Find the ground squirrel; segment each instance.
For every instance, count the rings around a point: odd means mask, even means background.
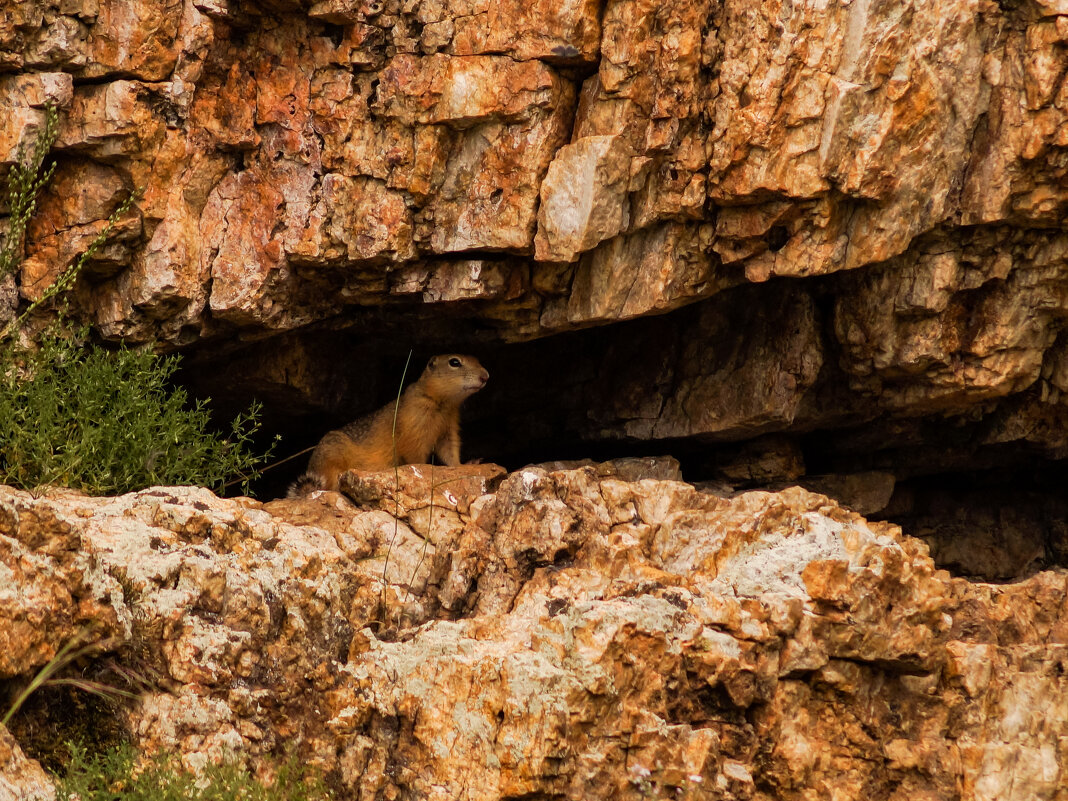
[[[433,356],[419,379],[404,390],[399,400],[323,436],[311,455],[307,472],[290,486],[287,497],[296,498],[316,489],[337,490],[339,474],[351,469],[384,470],[400,464],[426,463],[433,452],[447,466],[460,465],[459,407],[466,398],[483,388],[489,375],[476,358],[455,353]],[[394,416],[396,421],[394,442]]]

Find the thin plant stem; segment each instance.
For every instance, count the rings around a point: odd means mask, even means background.
[[[430,464],[430,484],[429,495],[430,499],[427,532],[420,555],[420,557],[406,588],[404,597],[402,604],[407,601],[410,591],[416,579],[419,570],[424,560],[429,543],[432,530],[434,507],[434,493],[435,489],[434,476],[434,464],[432,460]]]
[[[103,647],[99,644],[93,644],[77,647],[87,634],[83,630],[61,647],[52,659],[42,667],[25,688],[16,698],[0,722],[0,725],[5,726],[31,695],[43,686],[70,685],[99,695],[137,697],[132,694],[97,682],[67,678],[52,678],[59,672],[83,656],[96,652]]]
[[[317,446],[310,446],[302,450],[289,456],[274,462],[264,467],[258,469],[257,472],[261,474],[280,466],[313,450]],[[222,485],[223,489],[227,489],[247,481],[249,477],[241,476]]]
[[[45,108],[45,126],[38,131],[27,165],[23,165],[24,147],[20,144],[8,178],[8,197],[9,215],[8,228],[0,246],[0,279],[13,271],[21,260],[23,240],[27,225],[36,210],[37,197],[41,189],[51,178],[55,169],[55,161],[41,173],[41,168],[58,134],[58,113],[54,105],[48,104]]]
[[[385,608],[385,592],[387,584],[387,577],[388,565],[392,549],[399,532],[399,468],[397,456],[397,436],[396,432],[400,401],[407,372],[413,352],[410,350],[403,370],[396,397],[392,425],[392,443],[394,476],[395,510],[393,534],[387,547],[383,568],[382,579],[382,599],[383,611]]]
[[[138,191],[128,195],[110,215],[104,227],[75,261],[62,271],[59,275],[45,290],[40,297],[35,301],[20,315],[9,323],[0,334],[0,339],[4,339],[25,322],[29,315],[56,296],[72,287],[84,266],[107,240],[118,221],[130,208]]]

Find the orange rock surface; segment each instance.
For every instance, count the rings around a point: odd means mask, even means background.
[[[922,543],[801,489],[719,496],[671,478],[671,463],[633,462],[562,469],[526,468],[506,476],[496,467],[402,467],[398,474],[349,474],[344,488],[358,504],[332,492],[301,501],[220,500],[204,489],[158,488],[115,498],[88,498],[60,490],[38,497],[0,487],[0,624],[5,636],[1,676],[26,675],[44,663],[89,615],[100,622],[94,635],[121,659],[127,642],[158,672],[157,686],[126,707],[126,723],[143,749],[177,751],[191,767],[232,754],[257,765],[285,746],[326,771],[346,797],[638,799],[652,797],[776,799],[847,798],[1061,799],[1068,774],[1068,580],[1063,570],[1042,572],[1014,585],[975,584],[935,569]]]

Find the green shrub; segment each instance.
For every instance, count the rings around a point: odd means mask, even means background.
[[[159,356],[149,351],[78,346],[74,339],[54,332],[45,336],[37,349],[26,350],[7,343],[0,345],[0,482],[28,489],[47,484],[68,486],[93,494],[116,494],[155,485],[202,485],[221,491],[232,477],[253,479],[255,466],[267,457],[254,454],[249,442],[259,427],[257,406],[234,420],[228,438],[214,433],[203,400],[190,407],[184,390],[172,388],[169,381],[178,364],[177,356]]]
[[[203,401],[188,408],[185,392],[168,385],[179,359],[145,351],[111,350],[80,346],[75,335],[57,324],[32,348],[20,346],[13,335],[30,314],[71,288],[83,266],[105,242],[134,199],[132,193],[113,211],[106,224],[82,254],[63,269],[41,297],[0,328],[0,482],[28,489],[56,483],[94,494],[122,493],[156,484],[197,484],[223,491],[236,475],[246,491],[256,465],[266,458],[250,451],[250,440],[258,428],[258,406],[233,421],[229,438],[214,434]],[[9,214],[5,231],[0,231],[0,280],[17,270],[22,260],[25,229],[36,208],[37,195],[50,178],[56,165],[43,166],[57,135],[58,112],[50,105],[28,158],[21,147],[7,178]]]
[[[246,770],[232,763],[206,767],[200,777],[182,768],[174,757],[160,756],[139,767],[135,766],[137,754],[128,744],[91,758],[82,749],[71,747],[72,756],[65,773],[57,782],[57,801],[115,801],[120,798],[126,801],[325,801],[332,797],[322,781],[312,776],[300,763],[292,759],[280,767],[273,783],[269,786],[257,780]]]

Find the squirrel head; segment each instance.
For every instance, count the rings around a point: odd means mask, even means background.
[[[439,400],[458,403],[482,389],[488,380],[489,373],[475,357],[461,354],[442,354],[431,357],[420,379],[427,394]]]

